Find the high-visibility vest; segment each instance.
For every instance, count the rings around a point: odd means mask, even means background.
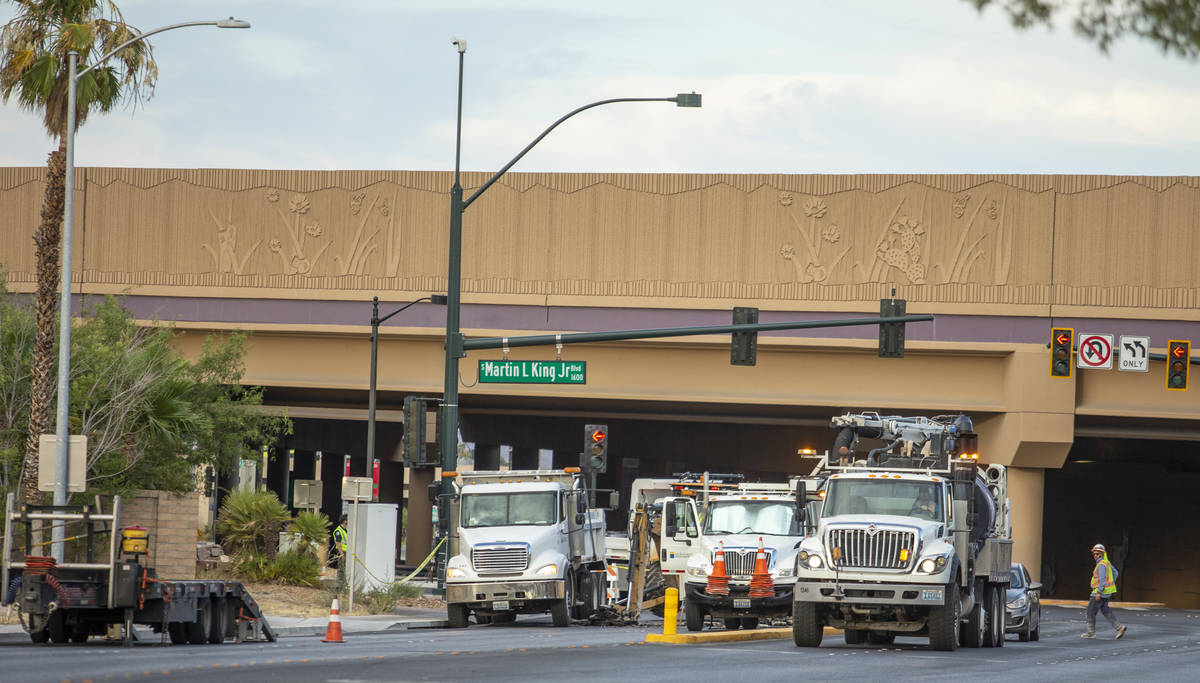
[[[344,554],[347,550],[347,532],[344,526],[339,526],[335,528],[333,535],[335,544],[339,550]]]
[[[1114,578],[1113,567],[1105,555],[1096,564],[1091,580],[1091,589],[1093,593],[1097,593],[1101,595],[1113,595],[1117,590]],[[1103,584],[1099,576],[1099,568],[1103,566],[1105,568]]]

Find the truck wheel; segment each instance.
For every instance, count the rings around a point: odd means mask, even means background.
[[[201,599],[197,601],[196,619],[192,622],[185,622],[185,630],[187,637],[188,643],[197,645],[206,643],[211,629],[211,624],[212,614],[207,599]]]
[[[175,645],[187,644],[187,637],[183,622],[169,622],[167,626],[168,635],[171,643]]]
[[[867,637],[867,641],[869,644],[880,645],[889,645],[894,643],[895,637],[895,633],[873,631],[868,633]]]
[[[551,607],[551,613],[553,626],[558,627],[567,627],[570,623],[571,610],[574,598],[574,573],[568,572],[564,585],[564,597],[562,601],[554,603]]]
[[[448,628],[467,628],[468,611],[467,606],[460,604],[447,604],[447,614]]]
[[[975,603],[965,625],[965,629],[962,633],[962,644],[967,647],[978,648],[984,647],[991,627],[989,620],[991,594],[982,583],[976,585],[975,596]]]
[[[30,615],[30,637],[32,642],[37,643],[44,643],[48,642],[50,635],[46,627],[47,623],[46,618],[35,615]]]
[[[86,627],[79,627],[71,631],[69,638],[70,641],[77,644],[86,643],[90,634]]]
[[[864,643],[867,641],[868,633],[866,630],[854,629],[844,629],[844,636],[846,644],[851,645],[859,645]]]
[[[697,604],[693,601],[687,601],[684,603],[685,621],[686,628],[690,632],[698,632],[703,629],[704,621],[704,615],[699,604]]]
[[[741,625],[742,629],[747,630],[753,630],[757,629],[759,622],[759,617],[745,617],[741,619]]]
[[[953,651],[957,649],[959,642],[961,621],[960,602],[956,585],[952,583],[945,587],[945,601],[943,605],[932,609],[929,616],[928,625],[930,644],[932,649],[940,651]]]
[[[793,606],[793,639],[796,646],[801,647],[819,647],[823,637],[823,625],[819,622],[815,603],[806,602],[795,602]]]
[[[229,617],[226,598],[220,597],[215,597],[211,599],[210,609],[211,613],[210,623],[210,627],[207,638],[207,642],[211,644],[219,644],[223,643],[227,630],[227,621]]]
[[[579,576],[579,583],[577,594],[582,598],[581,603],[575,609],[574,618],[583,620],[588,618],[596,612],[597,607],[595,585],[592,572],[584,570]]]
[[[68,634],[65,623],[65,615],[60,609],[49,615],[46,626],[50,641],[57,644],[62,644],[68,642]]]
[[[986,586],[985,593],[988,609],[988,630],[984,643],[984,647],[1002,647],[1004,643],[1005,614],[1002,593],[1000,585],[990,583]]]
[[[734,617],[736,618],[724,618],[723,621],[724,627],[728,630],[737,630],[741,627],[742,619]]]

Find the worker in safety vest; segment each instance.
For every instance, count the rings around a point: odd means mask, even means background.
[[[347,555],[348,547],[347,515],[343,514],[340,519],[338,526],[334,529],[333,534],[334,547],[338,571],[338,582],[344,584],[345,580],[346,559]]]
[[[1091,550],[1095,563],[1091,579],[1091,594],[1087,608],[1086,631],[1081,637],[1086,638],[1095,638],[1095,625],[1097,612],[1102,613],[1116,631],[1116,639],[1122,638],[1126,631],[1127,627],[1119,623],[1109,606],[1109,600],[1116,591],[1116,574],[1112,565],[1108,559],[1105,546],[1097,543]]]

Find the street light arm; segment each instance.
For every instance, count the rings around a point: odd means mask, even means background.
[[[381,324],[396,315],[404,311],[414,305],[421,302],[432,301],[432,297],[426,296],[428,297],[423,297],[411,302],[381,318],[376,319],[374,322],[375,326]]]
[[[227,20],[199,21],[186,22],[160,27],[137,35],[114,48],[99,58],[92,64],[75,75],[76,80],[86,74],[129,45],[143,40],[152,35],[169,30],[185,27],[211,25],[223,28],[251,28],[248,22],[236,20],[231,17]]]
[[[677,97],[667,98],[615,98],[598,101],[580,107],[563,116],[548,127],[522,150],[501,169],[492,176],[461,205],[464,210],[545,137],[560,124],[577,114],[591,108],[612,103],[627,102],[645,102],[656,101],[677,102]]]

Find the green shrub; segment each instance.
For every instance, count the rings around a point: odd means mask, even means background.
[[[232,558],[233,562],[233,572],[236,577],[242,580],[261,583],[270,582],[273,578],[271,563],[262,553],[254,550],[249,550],[235,554]]]
[[[319,559],[324,559],[331,523],[327,516],[322,513],[305,510],[298,513],[289,526],[288,531],[298,535],[299,548],[308,549]]]
[[[370,614],[379,614],[391,611],[401,598],[412,597],[418,597],[423,594],[423,590],[420,586],[404,583],[394,583],[384,587],[361,593],[362,603]]]
[[[291,517],[274,492],[246,492],[234,491],[227,496],[218,514],[217,529],[222,538],[222,544],[227,553],[234,555],[253,551],[262,554],[268,559],[273,559],[277,551],[279,530]]]
[[[320,579],[321,566],[316,557],[310,553],[294,549],[279,554],[271,564],[272,580],[280,583],[314,587],[319,585]]]

